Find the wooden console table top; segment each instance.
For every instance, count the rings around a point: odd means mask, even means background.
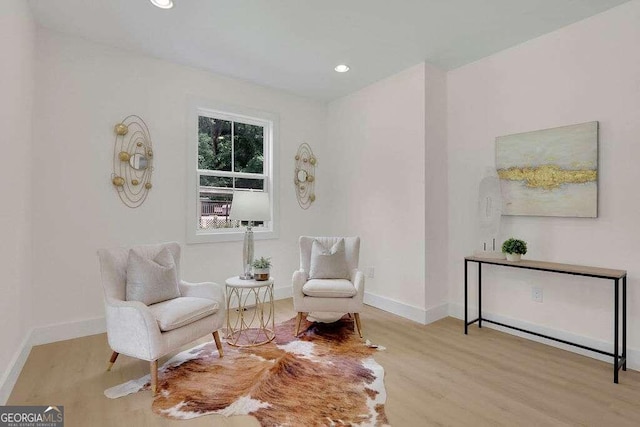
[[[579,265],[566,264],[532,260],[510,261],[497,259],[485,258],[474,256],[466,256],[465,260],[474,262],[478,262],[486,264],[501,265],[513,267],[544,271],[558,272],[563,273],[601,278],[618,279],[625,277],[627,274],[626,270],[621,270]]]

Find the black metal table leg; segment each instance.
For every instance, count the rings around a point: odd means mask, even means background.
[[[464,331],[465,335],[468,334],[468,315],[467,310],[468,290],[468,280],[467,276],[468,270],[468,262],[469,261],[465,260],[464,269],[464,322]]]
[[[481,328],[482,326],[481,301],[482,287],[481,288],[482,283],[481,272],[482,262],[478,263],[478,327]]]
[[[619,325],[619,279],[615,279],[614,289],[614,383],[618,384],[618,371],[619,361],[618,357],[619,353],[618,341]]]
[[[626,372],[627,362],[627,356],[626,333],[626,285],[627,279],[626,274],[622,279],[622,352],[623,362],[622,369]]]

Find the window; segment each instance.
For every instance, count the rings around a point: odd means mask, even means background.
[[[273,150],[276,120],[271,114],[230,107],[212,109],[199,106],[191,110],[190,119],[195,132],[190,132],[190,164],[196,164],[195,170],[191,170],[190,189],[189,208],[190,214],[188,242],[201,242],[239,240],[243,238],[245,227],[238,221],[228,218],[233,204],[233,191],[261,191],[269,193],[272,211],[272,220],[264,223],[260,222],[254,224],[255,239],[275,237],[275,224],[277,220],[274,207]]]

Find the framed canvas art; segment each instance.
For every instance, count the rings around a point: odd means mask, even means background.
[[[597,217],[598,183],[598,121],[504,136],[496,138],[496,167],[500,181],[503,203],[503,215],[553,216],[562,217]]]

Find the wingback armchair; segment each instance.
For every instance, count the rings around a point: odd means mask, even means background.
[[[362,337],[362,330],[360,318],[360,313],[363,307],[363,301],[365,280],[362,272],[358,270],[360,243],[360,237],[315,237],[303,236],[299,238],[300,256],[300,269],[294,272],[292,279],[294,308],[297,313],[295,335],[299,335],[299,329],[303,315],[312,312],[353,313],[359,335]],[[344,239],[344,249],[348,272],[344,278],[310,278],[312,259],[312,251],[314,240],[327,249],[338,243],[340,239]]]
[[[224,323],[225,309],[224,291],[220,285],[211,282],[197,283],[178,282],[180,297],[149,305],[136,301],[126,301],[127,266],[129,250],[133,249],[152,260],[166,247],[173,257],[179,279],[180,246],[176,242],[151,245],[135,246],[131,248],[122,248],[102,249],[98,251],[104,295],[108,342],[113,351],[107,370],[111,369],[119,354],[150,361],[151,385],[152,394],[156,395],[158,359],[188,343],[209,334],[213,335],[220,357],[224,355],[218,331]]]

